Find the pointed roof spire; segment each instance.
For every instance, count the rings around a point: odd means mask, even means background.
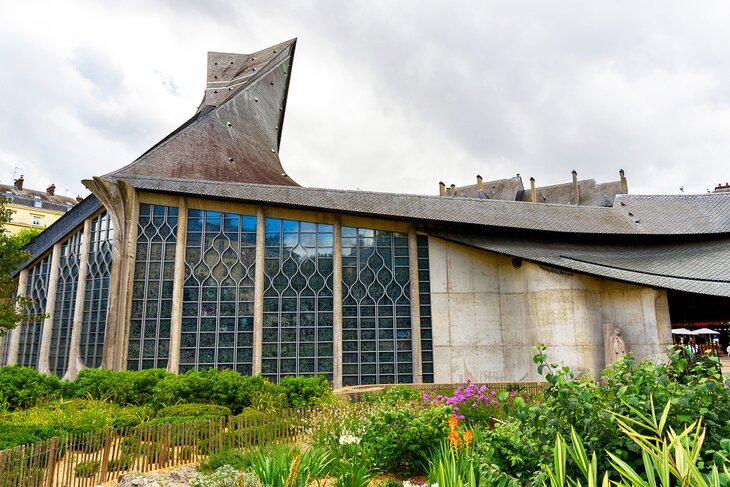
[[[167,177],[200,180],[285,185],[297,185],[284,171],[278,156],[296,38],[252,54],[208,53],[208,79],[204,97],[194,116],[129,165],[106,175],[107,178],[122,179],[126,176]]]

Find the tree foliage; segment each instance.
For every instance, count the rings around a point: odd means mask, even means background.
[[[30,301],[22,296],[14,296],[17,286],[17,280],[13,275],[18,266],[30,258],[30,254],[24,251],[23,247],[38,235],[43,229],[25,229],[14,235],[4,233],[4,226],[10,219],[12,212],[5,205],[5,200],[0,198],[0,335],[4,334],[6,330],[14,328],[16,325],[33,320],[36,317],[29,314]]]

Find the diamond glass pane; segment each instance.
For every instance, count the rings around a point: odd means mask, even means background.
[[[385,383],[411,383],[413,379],[413,363],[412,359],[409,252],[407,235],[400,233],[360,228],[342,227],[343,270],[343,383],[349,385]]]
[[[50,371],[60,377],[65,373],[67,367],[70,344],[70,338],[74,312],[81,254],[81,244],[83,237],[83,231],[79,231],[71,236],[68,240],[61,245],[58,276],[54,308],[52,319],[52,325],[49,355]]]
[[[333,294],[332,290],[333,268],[333,225],[267,218],[265,224],[265,249],[262,372],[265,377],[275,380],[291,375],[307,376],[324,373],[331,381],[333,370],[332,342],[333,312]]]
[[[127,365],[128,370],[139,370],[151,368],[166,368],[169,355],[170,323],[171,318],[178,208],[141,203],[138,221],[138,231],[130,325]]]
[[[245,375],[252,375],[253,325],[253,307],[256,243],[256,217],[252,216],[190,209],[188,213],[187,238],[185,260],[185,278],[183,292],[183,309],[179,371],[210,368],[234,369]]]
[[[48,255],[28,270],[27,282],[24,296],[33,302],[27,312],[33,315],[41,316],[45,314],[50,269],[51,255]],[[43,319],[41,318],[15,329],[20,335],[17,365],[36,368],[38,361],[38,355],[42,332]]]
[[[101,367],[103,348],[105,333],[109,291],[109,283],[112,261],[113,229],[111,219],[108,213],[104,212],[92,220],[88,261],[88,266],[82,329],[80,344],[82,360],[87,367]]]
[[[419,290],[420,316],[421,343],[422,355],[422,377],[424,383],[433,383],[434,379],[433,360],[432,324],[431,317],[430,280],[428,244],[428,237],[420,235],[417,238],[418,260]]]

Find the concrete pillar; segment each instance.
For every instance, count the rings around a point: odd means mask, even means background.
[[[410,286],[412,334],[413,379],[413,383],[422,383],[423,379],[422,368],[422,358],[421,341],[420,318],[419,282],[418,267],[417,236],[414,225],[410,225],[408,234],[409,254]]]
[[[172,373],[177,373],[179,369],[182,314],[183,291],[185,276],[185,254],[187,231],[188,203],[186,197],[180,197],[178,204],[178,218],[175,257],[173,297],[171,315],[169,354],[167,370]]]
[[[257,210],[256,246],[255,282],[254,291],[254,314],[253,347],[252,357],[253,363],[252,374],[257,375],[261,373],[262,369],[262,350],[263,316],[264,280],[265,253],[265,213],[260,206]]]
[[[7,365],[13,365],[17,364],[17,360],[20,341],[20,331],[18,326],[9,332],[11,333],[5,338],[9,340],[8,354],[6,364]],[[27,283],[28,270],[26,268],[21,271],[19,275],[19,281],[17,294],[18,296],[25,295]]]
[[[37,369],[40,373],[50,374],[49,355],[52,335],[53,317],[54,313],[59,271],[60,271],[60,257],[62,244],[59,242],[54,245],[52,255],[50,266],[50,273],[47,291],[46,305],[45,312],[47,316],[43,321]]]
[[[342,294],[342,241],[341,220],[338,214],[334,223],[333,242],[333,388],[337,389],[342,387],[342,334],[343,325]]]
[[[86,288],[88,272],[89,250],[91,234],[91,224],[92,218],[87,218],[84,223],[82,240],[80,248],[80,261],[78,273],[78,281],[76,293],[68,360],[67,370],[63,377],[64,380],[71,380],[75,379],[79,371],[85,367],[80,355],[80,345],[82,330]]]
[[[114,240],[112,246],[112,263],[110,272],[109,297],[107,312],[105,340],[102,361],[102,368],[114,370],[125,370],[129,329],[129,317],[131,302],[132,275],[135,261],[139,206],[136,189],[121,180],[109,180],[98,177],[83,182],[103,204],[110,216],[114,230]]]

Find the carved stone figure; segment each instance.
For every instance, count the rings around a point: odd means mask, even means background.
[[[612,323],[606,323],[604,326],[604,338],[605,360],[605,366],[607,367],[615,363],[618,358],[628,353],[628,346],[624,338],[620,327]]]
[[[610,340],[610,348],[613,358],[612,363],[621,356],[626,354],[626,345],[619,327],[615,327],[611,335]]]

